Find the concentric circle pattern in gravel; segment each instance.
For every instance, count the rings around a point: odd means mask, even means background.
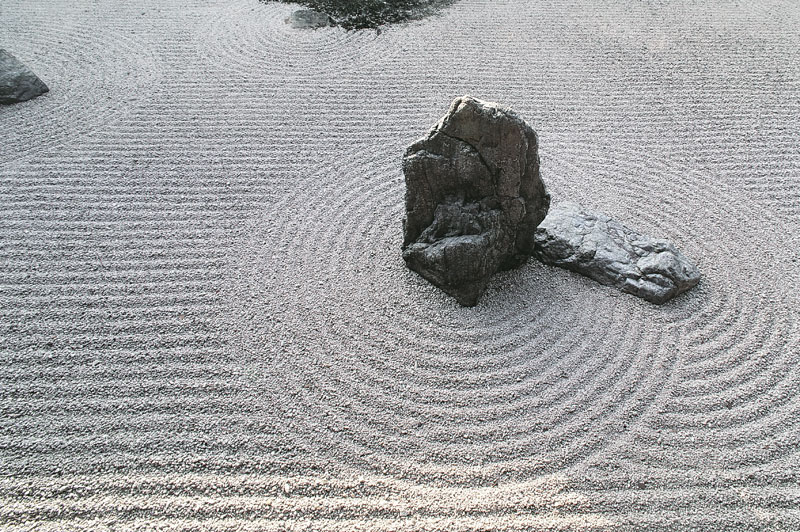
[[[374,31],[293,30],[284,22],[294,6],[253,0],[40,1],[6,0],[0,8],[0,44],[29,65],[52,89],[45,97],[0,109],[0,507],[0,529],[14,530],[800,530],[800,183],[800,8],[795,2],[644,2],[616,0],[592,3],[461,0],[433,18]],[[405,268],[400,253],[404,185],[400,163],[404,147],[423,134],[463,93],[513,106],[539,133],[543,176],[555,201],[575,200],[677,245],[705,274],[698,288],[656,307],[578,276],[533,262],[495,277],[478,307],[465,309]]]

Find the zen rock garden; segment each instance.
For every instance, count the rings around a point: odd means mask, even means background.
[[[550,198],[539,172],[538,140],[535,131],[513,110],[465,96],[455,100],[447,113],[426,136],[407,148],[403,161],[406,186],[403,257],[410,268],[466,306],[474,306],[496,272],[516,267],[532,256],[547,264],[566,268],[654,303],[661,304],[696,285],[701,277],[697,268],[670,243],[642,235],[601,213],[592,212],[576,204],[567,202],[550,209]]]
[[[5,50],[0,49],[0,104],[12,104],[26,101],[41,95],[49,91],[47,85],[34,73],[14,56]]]
[[[403,257],[410,268],[466,306],[475,306],[495,273],[520,266],[532,255],[544,263],[565,268],[660,305],[697,284],[701,275],[695,266],[669,242],[644,236],[604,215],[566,201],[550,210],[550,197],[540,176],[537,134],[523,118],[510,109],[466,96],[455,99],[446,115],[426,135],[408,148],[402,161],[406,184]],[[47,85],[14,56],[0,48],[0,105],[27,101],[49,91]],[[331,18],[308,9],[295,12],[289,22],[297,28],[313,28],[334,24]]]

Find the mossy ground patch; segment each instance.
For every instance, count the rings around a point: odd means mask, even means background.
[[[310,8],[330,15],[336,24],[347,29],[358,29],[375,28],[381,25],[394,23],[421,18],[431,14],[443,6],[453,3],[456,0],[300,0],[292,3],[298,3]],[[291,0],[277,0],[285,3]]]

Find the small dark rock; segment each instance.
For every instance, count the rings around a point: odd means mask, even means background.
[[[699,283],[700,274],[696,267],[670,243],[642,235],[613,220],[604,214],[591,212],[574,203],[563,203],[553,208],[535,232],[536,255],[542,262],[568,269],[587,276],[605,285],[610,285],[659,305]]]
[[[0,104],[11,104],[26,101],[41,95],[49,91],[47,85],[43,82],[28,68],[11,54],[0,48]]]
[[[334,25],[334,22],[329,15],[312,9],[302,9],[293,12],[287,20],[287,21],[293,28],[300,29],[315,29]]]
[[[404,222],[403,256],[408,266],[429,281],[457,299],[463,306],[474,306],[487,286],[490,276],[498,271],[519,266],[533,251],[534,230],[548,212],[549,198],[539,174],[538,142],[535,131],[512,110],[466,96],[454,101],[448,112],[425,137],[408,148],[403,161],[406,184],[406,218]]]

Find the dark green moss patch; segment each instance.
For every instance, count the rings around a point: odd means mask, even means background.
[[[381,25],[395,23],[420,18],[431,14],[443,6],[451,3],[456,0],[295,0],[291,3],[299,3],[309,8],[329,15],[337,25],[347,29],[356,29],[375,28]],[[278,0],[287,3],[291,0]],[[260,0],[265,2],[270,0]]]

